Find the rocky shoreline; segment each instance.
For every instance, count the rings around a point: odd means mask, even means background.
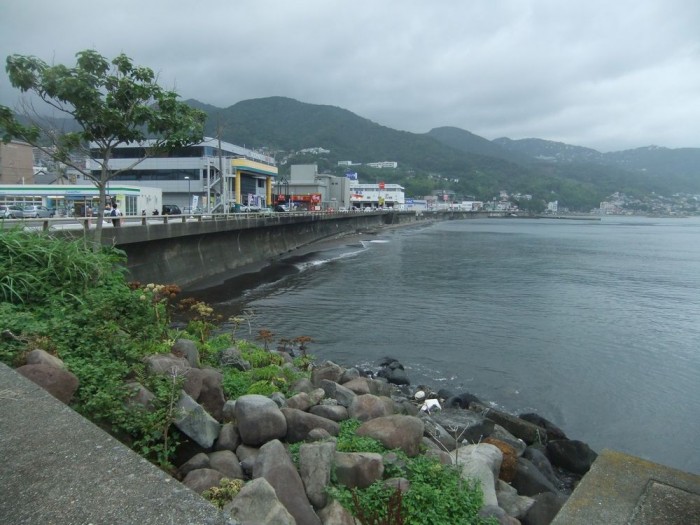
[[[404,479],[384,479],[385,461],[391,461],[389,454],[337,452],[334,443],[342,421],[352,418],[362,422],[356,434],[377,439],[388,449],[400,449],[410,458],[425,453],[460,469],[462,478],[479,480],[485,497],[479,515],[496,519],[499,524],[545,525],[550,523],[582,476],[587,472],[597,455],[583,442],[568,439],[563,431],[537,414],[514,415],[496,410],[469,393],[436,392],[424,385],[412,387],[402,364],[391,358],[384,359],[376,372],[347,368],[328,361],[311,365],[310,378],[296,381],[288,398],[279,392],[268,396],[248,395],[226,400],[222,386],[222,368],[251,369],[236,345],[220,352],[220,368],[201,368],[198,350],[193,340],[177,339],[169,354],[157,354],[146,357],[147,373],[185,377],[174,424],[187,439],[187,445],[182,448],[175,475],[182,483],[200,494],[219,485],[223,478],[242,480],[243,488],[222,510],[234,523],[326,525],[341,525],[357,523],[349,512],[325,492],[333,471],[339,484],[363,489],[379,479],[408,491],[411,485]],[[56,357],[37,349],[27,355],[27,364],[16,370],[67,403],[78,386],[77,380]],[[137,383],[131,383],[133,405],[148,409],[153,394]],[[286,447],[301,442],[299,465],[293,463]],[[284,358],[286,367],[293,367],[291,355],[285,351],[273,351]]]

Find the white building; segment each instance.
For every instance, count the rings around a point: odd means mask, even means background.
[[[277,177],[278,171],[273,158],[245,148],[211,138],[206,138],[201,143],[184,148],[153,153],[144,160],[113,179],[115,183],[162,189],[163,203],[185,207],[192,206],[214,211],[226,211],[236,204],[267,206],[272,204],[273,180]],[[138,144],[128,144],[117,147],[108,165],[111,170],[126,169],[137,160],[146,157],[153,140]],[[101,168],[96,158],[88,159],[88,168],[98,175]]]
[[[366,166],[375,168],[379,168],[381,169],[383,168],[394,169],[398,167],[398,163],[395,161],[384,161],[380,162],[377,162],[367,163]]]
[[[383,183],[373,184],[367,184],[351,181],[350,188],[351,192],[350,199],[351,205],[358,208],[375,207],[393,208],[403,210],[405,207],[405,197],[404,188],[397,184],[387,184]]]

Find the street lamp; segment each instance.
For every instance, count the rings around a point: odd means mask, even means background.
[[[191,184],[189,175],[184,177],[188,182],[188,206],[190,210],[190,214],[191,213],[193,212],[191,202],[192,202],[191,195],[191,188],[190,184]]]

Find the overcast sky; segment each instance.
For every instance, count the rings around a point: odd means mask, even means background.
[[[610,151],[653,145],[672,147],[700,147],[700,0],[269,0],[212,0],[201,2],[174,0],[0,0],[0,57],[14,54],[34,55],[50,63],[75,64],[74,53],[91,47],[111,59],[122,51],[137,63],[157,71],[162,86],[175,89],[185,100],[191,98],[223,108],[242,100],[284,95],[307,103],[338,106],[385,126],[421,134],[439,126],[456,126],[489,139],[505,136],[515,139],[535,137]],[[0,76],[0,104],[15,106],[19,93],[10,86],[3,66]]]

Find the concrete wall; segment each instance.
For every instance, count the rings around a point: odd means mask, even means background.
[[[328,216],[310,214],[298,217],[293,214],[277,214],[269,217],[239,218],[226,220],[180,221],[173,219],[167,223],[139,227],[105,228],[102,242],[115,245],[127,252],[130,278],[145,283],[151,282],[167,284],[172,283],[185,287],[201,280],[272,260],[292,251],[319,241],[339,237],[358,232],[378,229],[389,224],[405,224],[424,219],[411,213],[350,213]]]

